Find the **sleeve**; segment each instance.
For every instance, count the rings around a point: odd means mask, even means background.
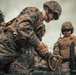
[[[36,10],[36,12],[28,9],[28,10],[25,11],[24,9],[19,16],[18,15],[16,22],[17,20],[17,24],[16,28],[18,35],[20,39],[24,39],[26,41],[32,46],[36,47],[40,40],[38,39],[35,33],[32,25],[36,22],[37,22],[38,18],[38,12]]]
[[[46,26],[42,24],[38,26],[35,30],[36,32],[36,36],[40,39],[38,40],[42,41],[42,37],[43,37],[46,31],[45,27]]]
[[[53,54],[59,54],[59,45],[58,40],[54,45],[53,50]]]
[[[74,36],[74,40],[73,40],[75,44],[76,47],[76,36]]]
[[[74,49],[75,51],[74,50],[75,54],[75,59],[76,57],[76,36],[73,36],[73,41],[75,45]]]

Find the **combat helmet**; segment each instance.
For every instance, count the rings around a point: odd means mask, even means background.
[[[71,35],[73,33],[74,29],[74,28],[71,22],[64,22],[62,25],[61,30],[62,34],[65,30],[71,30]]]
[[[55,1],[47,1],[49,2],[45,2],[43,5],[43,8],[45,9],[49,8],[48,9],[49,14],[51,12],[55,13],[54,14],[54,19],[57,20],[58,20],[61,14],[62,9],[59,3]]]

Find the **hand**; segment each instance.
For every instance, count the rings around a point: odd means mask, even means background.
[[[47,54],[49,51],[48,50],[48,46],[44,44],[44,47],[42,48],[40,52],[43,54]]]
[[[63,57],[59,55],[54,55],[55,58],[61,58],[62,60]]]
[[[47,45],[43,44],[45,43],[40,42],[36,49],[39,54],[41,55],[45,55],[49,53]]]

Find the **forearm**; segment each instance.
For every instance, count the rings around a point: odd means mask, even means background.
[[[54,45],[53,50],[53,54],[57,54],[55,55],[59,54],[59,45],[57,41]]]

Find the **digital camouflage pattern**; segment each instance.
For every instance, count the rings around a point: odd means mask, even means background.
[[[70,66],[69,68],[70,60],[70,46],[71,42],[74,42],[76,46],[76,36],[72,35],[73,36],[60,38],[58,40],[54,45],[53,49],[53,53],[57,55],[61,55],[63,57],[62,60],[62,64],[61,71],[66,73],[69,72],[70,72]],[[76,54],[76,48],[75,50],[75,56]]]
[[[66,73],[70,72],[70,46],[72,42],[75,44],[75,47],[76,47],[76,36],[72,35],[71,34],[72,34],[74,30],[73,26],[71,22],[64,22],[61,27],[61,31],[64,36],[57,39],[59,40],[54,44],[53,51],[53,53],[56,55],[61,55],[63,57],[62,60],[62,64],[61,71]],[[70,32],[68,37],[66,36],[65,36],[64,32],[68,32],[66,31],[71,31],[71,33]],[[76,48],[75,49],[74,47],[75,56],[76,58]]]
[[[64,59],[69,59],[70,57],[70,46],[71,42],[74,42],[75,44],[76,40],[76,36],[73,36],[73,35],[69,37],[65,37],[58,39],[58,40],[54,45],[53,51],[54,49],[54,54],[60,54],[63,58]]]
[[[66,29],[72,29],[73,27],[71,22],[64,22],[62,25],[61,29],[63,30]]]
[[[63,26],[61,28],[62,34],[64,30],[69,29],[71,30],[71,33],[73,33],[74,29],[71,22],[65,22],[61,25]]]
[[[9,27],[6,27],[5,31],[4,29],[4,34],[1,34],[0,37],[0,49],[1,47],[0,52],[0,67],[1,69],[4,65],[9,63],[10,64],[9,67],[9,71],[7,72],[14,74],[24,74],[24,75],[28,74],[28,72],[27,67],[28,69],[27,61],[23,59],[26,59],[21,55],[23,55],[22,52],[21,48],[24,47],[27,52],[28,49],[32,49],[32,46],[36,48],[40,41],[41,39],[42,41],[42,36],[44,36],[45,30],[45,26],[42,22],[42,14],[37,8],[33,7],[29,7],[25,8],[13,21],[11,25],[11,22],[9,25],[5,24]]]
[[[6,21],[4,19],[5,16],[4,16],[3,12],[0,10],[0,38],[1,38],[1,36],[3,32],[3,30],[6,24],[4,21]],[[0,68],[0,73],[2,75],[5,72],[3,67],[2,69]],[[3,59],[4,62],[4,59]],[[0,39],[1,40],[1,39]],[[1,49],[1,48],[0,48]],[[1,53],[0,54],[1,54]],[[6,62],[7,62],[7,61]],[[2,63],[2,62],[1,62]],[[1,65],[0,66],[1,66]]]
[[[29,75],[29,73],[31,70],[31,65],[27,62],[29,61],[30,63],[31,59],[30,62],[27,58],[27,61],[25,56],[27,53],[31,55],[32,51],[39,59],[38,61],[40,65],[41,63],[45,64],[43,63],[45,62],[46,65],[46,61],[41,61],[41,56],[44,60],[48,58],[47,57],[49,53],[48,48],[45,44],[41,42],[42,40],[43,35],[44,37],[45,31],[45,25],[43,23],[43,17],[41,12],[35,7],[28,7],[24,9],[23,9],[21,13],[15,18],[6,24],[6,28],[4,28],[4,33],[1,34],[0,43],[0,49],[1,47],[0,51],[1,49],[0,54],[1,52],[0,57],[0,61],[1,59],[0,65],[1,65],[0,67],[1,69],[6,66],[3,65],[9,66],[7,67],[9,68],[7,72],[9,73],[23,75]],[[58,8],[59,9],[54,9],[53,14],[54,12],[57,13],[58,17],[58,19],[61,13],[61,8],[59,8],[58,4],[54,6]],[[26,53],[24,55],[23,51],[23,49]],[[35,62],[37,62],[36,60],[33,64],[32,62],[32,66]],[[50,3],[51,5],[51,0]],[[39,58],[38,56],[39,54]],[[38,54],[35,54],[36,53]],[[33,59],[33,56],[32,57]]]
[[[45,2],[43,6],[45,10],[47,6],[48,9],[49,7],[49,10],[55,13],[57,13],[58,18],[57,19],[60,17],[62,10],[62,9],[59,3],[55,1],[49,1]]]

